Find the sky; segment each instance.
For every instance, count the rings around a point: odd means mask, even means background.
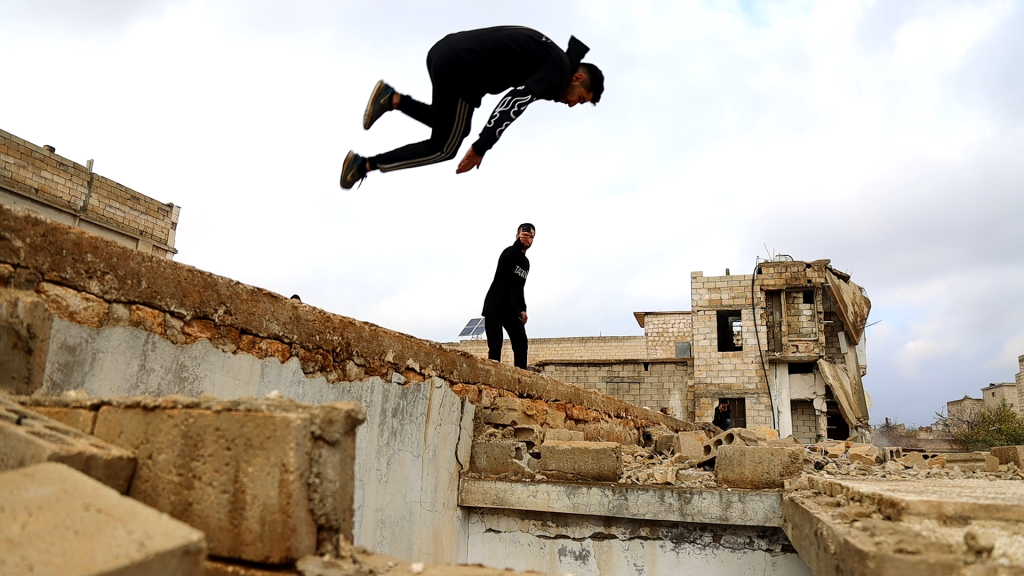
[[[453,342],[467,321],[478,316],[498,256],[522,221],[537,225],[527,292],[530,337],[642,335],[632,311],[690,310],[690,272],[749,274],[758,259],[784,253],[805,261],[827,258],[865,288],[872,301],[865,386],[872,399],[871,417],[927,426],[946,403],[994,382],[1014,382],[1024,340],[1024,1],[696,1],[432,2],[92,0],[0,0],[0,52],[3,56],[0,128],[82,164],[94,158],[96,172],[159,200],[181,206],[174,260],[283,294],[299,294],[307,304],[427,339]],[[400,92],[429,101],[425,56],[432,44],[449,32],[503,24],[532,26],[564,46],[573,34],[592,48],[587,58],[606,74],[606,92],[597,107],[536,102],[508,129],[477,170],[455,176],[456,162],[369,176],[357,190],[339,190],[340,163],[350,149],[367,156],[427,138],[427,129],[399,113],[386,115],[368,132],[361,128],[362,111],[373,84],[382,77]],[[490,95],[476,113],[460,159],[499,98]]]

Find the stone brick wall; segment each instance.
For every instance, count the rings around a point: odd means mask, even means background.
[[[810,444],[816,442],[818,433],[817,428],[817,418],[812,401],[791,401],[791,407],[793,430],[793,434],[796,439],[805,444]]]
[[[601,364],[595,363],[542,363],[543,373],[566,383],[621,399],[630,403],[657,411],[666,406],[676,417],[686,420],[693,420],[692,366],[689,361],[676,361],[626,362]]]
[[[74,216],[74,221],[60,221],[95,232],[108,228],[134,239],[134,246],[148,252],[171,257],[174,253],[175,234],[180,208],[172,204],[161,203],[116,182],[93,172],[86,167],[4,131],[0,130],[0,191],[4,190]],[[84,227],[80,221],[94,225]]]
[[[664,312],[646,313],[644,324],[648,350],[648,358],[676,358],[676,342],[692,342],[693,335],[692,330],[692,312]]]
[[[805,292],[797,291],[786,291],[785,296],[786,302],[787,336],[791,339],[818,339],[818,320],[816,312],[816,305],[813,301],[805,303]]]
[[[1016,375],[1015,379],[1018,396],[1017,406],[1021,406],[1024,411],[1024,355],[1018,357],[1019,371]]]
[[[702,272],[691,272],[692,322],[694,366],[694,421],[711,422],[718,398],[746,398],[747,426],[774,426],[755,332],[751,306],[751,275],[704,277]],[[742,351],[718,352],[718,323],[717,314],[719,310],[740,310]],[[766,341],[766,334],[762,291],[756,291],[758,312],[757,329],[763,347]]]
[[[533,338],[529,340],[528,365],[550,360],[597,360],[604,361],[648,358],[647,343],[644,336],[622,336],[614,337]],[[487,358],[488,352],[486,340],[464,340],[457,343],[447,345],[480,358]],[[509,340],[504,340],[502,352],[502,364],[513,366],[513,354]]]

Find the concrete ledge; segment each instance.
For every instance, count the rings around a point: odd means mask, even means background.
[[[390,380],[392,373],[416,374],[418,378],[440,377],[452,384],[480,384],[506,391],[519,397],[571,404],[627,421],[627,426],[638,430],[659,423],[674,431],[700,429],[704,426],[689,423],[545,376],[480,359],[472,355],[293,301],[283,296],[120,245],[109,240],[0,205],[0,265],[11,265],[20,281],[7,286],[43,293],[47,285],[59,286],[50,300],[66,298],[65,289],[86,294],[85,300],[121,307],[127,303],[170,315],[176,324],[186,321],[184,338],[216,339],[215,332],[248,354],[245,342],[233,343],[238,334],[268,345],[250,347],[257,357],[275,356],[283,362],[297,356],[308,374],[322,374],[331,382],[377,376]],[[69,321],[88,324],[83,315],[70,315]],[[100,328],[110,320],[91,314]],[[48,302],[52,311],[61,313]]]
[[[62,464],[44,463],[0,474],[0,510],[5,528],[0,529],[0,574],[118,575],[127,576],[143,575],[184,576],[201,573],[206,553],[203,533],[144,505]]]
[[[464,477],[460,481],[460,506],[469,507],[496,508],[680,522],[756,526],[782,526],[782,494],[778,492],[759,492],[700,490],[651,486],[630,486],[614,484],[595,484],[544,482],[519,482],[477,479]]]

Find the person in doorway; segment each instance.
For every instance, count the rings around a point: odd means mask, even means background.
[[[719,404],[716,409],[712,424],[718,427],[724,431],[730,429],[732,426],[731,414],[729,405],[727,399],[720,399]]]
[[[472,115],[485,94],[498,94],[509,89],[492,113],[479,137],[459,163],[456,173],[463,173],[480,166],[483,157],[529,104],[537,100],[557,101],[571,107],[588,102],[598,104],[604,89],[604,75],[594,64],[580,62],[590,48],[572,36],[564,51],[539,31],[517,26],[500,26],[450,34],[439,41],[428,52],[426,63],[433,88],[431,104],[425,104],[397,91],[381,79],[373,89],[363,117],[363,127],[367,130],[387,111],[398,110],[431,128],[431,136],[428,140],[404,146],[376,156],[364,157],[350,151],[344,160],[340,180],[341,189],[349,189],[373,170],[389,171],[428,165],[454,158],[463,140],[469,134]]]
[[[485,322],[485,330],[488,346],[488,358],[500,362],[503,343],[503,330],[507,332],[512,347],[515,367],[527,369],[528,342],[525,329],[528,318],[524,295],[524,287],[531,266],[525,254],[532,245],[535,235],[535,227],[528,222],[518,226],[515,243],[503,250],[499,258],[494,278],[486,295],[482,312]]]

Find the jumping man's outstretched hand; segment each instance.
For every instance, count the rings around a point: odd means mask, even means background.
[[[471,145],[466,154],[457,167],[456,173],[459,174],[466,172],[474,168],[479,168],[482,161],[482,156],[478,155],[472,147]]]
[[[520,314],[520,318],[523,324],[525,325],[528,321],[528,317],[526,311],[522,311]]]

